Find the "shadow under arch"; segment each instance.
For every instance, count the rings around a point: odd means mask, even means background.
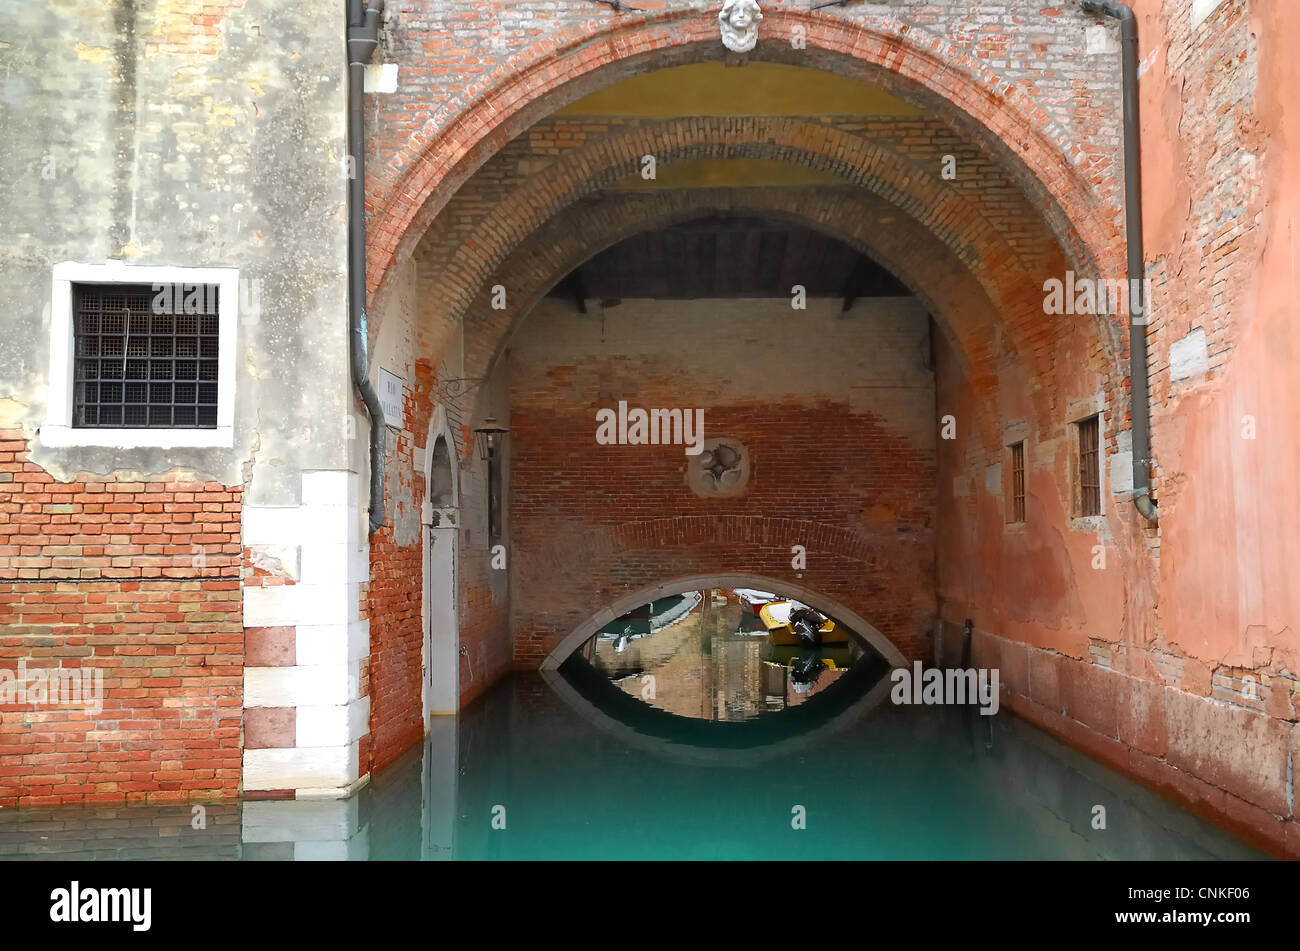
[[[1006,234],[985,219],[990,209],[924,175],[905,158],[855,136],[766,116],[725,122],[713,118],[685,124],[656,155],[662,160],[678,156],[759,157],[833,173],[843,184],[826,187],[837,205],[852,200],[865,209],[854,221],[839,207],[774,209],[763,216],[795,221],[836,238],[886,267],[950,327],[967,307],[941,307],[924,295],[930,274],[959,270],[969,274],[1007,331],[1001,339],[1032,376],[1049,372],[1039,338],[1031,329],[1043,320],[1043,278],[1070,270],[1091,275],[1086,263],[1070,260],[1068,249],[1057,243],[1038,209],[1026,204],[1015,208],[1016,229]],[[658,135],[657,127],[628,129],[554,160],[538,177],[538,186],[509,193],[468,237],[448,235],[440,257],[421,264],[439,275],[420,307],[435,340],[445,341],[463,319],[472,322],[495,285],[510,287],[515,300],[532,300],[535,271],[527,261],[528,248],[545,233],[544,248],[568,247],[572,235],[592,236],[593,249],[621,231],[618,222],[646,220],[642,231],[651,229],[649,218],[690,217],[689,209],[624,213],[622,206],[655,196],[616,193],[610,186],[627,174],[628,160],[652,147],[638,136]],[[1090,350],[1097,345],[1107,379],[1118,382],[1126,373],[1116,318],[1096,313],[1076,326]],[[769,206],[791,190],[737,189],[728,203],[737,206],[756,201]],[[725,189],[660,190],[659,197],[714,203]],[[882,220],[906,219],[906,227],[867,228],[873,206]],[[905,242],[892,239],[885,230],[914,234]],[[564,223],[592,215],[597,219],[575,228]],[[500,309],[494,304],[488,310],[496,314],[520,312],[517,306]],[[1059,318],[1054,321],[1062,331],[1077,331]],[[890,242],[901,249],[892,254],[883,247]],[[961,351],[968,348],[950,335]],[[1023,247],[1030,239],[1037,251]]]
[[[540,668],[543,672],[555,671],[584,643],[609,623],[641,605],[688,591],[710,588],[749,588],[779,592],[800,601],[843,623],[875,649],[892,668],[907,667],[907,660],[899,649],[872,624],[848,607],[798,583],[750,573],[724,573],[695,575],[666,582],[627,594],[603,607],[564,638],[543,661]]]
[[[490,359],[482,366],[473,367],[477,373],[490,375],[511,339],[536,307],[568,273],[627,239],[643,233],[714,216],[757,215],[777,223],[807,228],[845,245],[884,269],[926,308],[953,347],[955,355],[968,364],[968,345],[958,334],[951,307],[945,305],[931,292],[939,282],[907,266],[902,257],[882,244],[867,241],[868,232],[851,232],[821,214],[813,202],[800,211],[772,204],[768,193],[737,195],[731,200],[721,200],[721,196],[707,196],[682,208],[643,209],[627,223],[604,231],[574,227],[592,207],[580,205],[571,206],[571,214],[555,217],[532,234],[533,242],[519,245],[487,281],[465,313],[468,326],[476,332],[484,323],[484,313],[496,313],[512,320],[492,349]],[[495,311],[487,304],[496,275],[515,269],[526,270],[523,265],[540,245],[552,253],[565,247],[552,239],[552,232],[581,233],[586,242],[578,253],[566,256],[549,268],[544,277],[525,286],[518,297],[523,303],[507,311]],[[991,315],[997,313],[997,305],[972,271],[964,269],[959,276],[970,289],[966,299],[976,299]],[[952,251],[936,239],[925,260],[947,260],[939,256],[948,253],[951,261],[960,263]],[[648,202],[646,196],[626,196],[630,202]],[[658,198],[676,197],[666,192]],[[955,283],[959,278],[951,278],[945,283]]]
[[[951,249],[909,216],[871,194],[825,196],[788,207],[780,191],[755,189],[736,196],[717,189],[698,189],[688,193],[633,194],[575,204],[537,230],[507,258],[464,313],[465,334],[485,338],[472,349],[480,362],[466,365],[474,376],[488,376],[540,301],[566,274],[601,252],[638,233],[714,215],[749,214],[808,228],[841,242],[884,268],[921,302],[952,349],[961,372],[976,386],[997,377],[996,355],[987,349],[987,340],[1005,313],[974,273],[962,266]],[[531,274],[530,282],[516,290],[511,308],[497,311],[490,306],[490,284],[501,273]],[[999,438],[992,413],[980,406],[977,426],[986,445],[996,445]],[[895,212],[901,221],[889,229],[871,228],[874,213]],[[922,249],[921,263],[906,258],[907,249]],[[610,223],[602,212],[611,207],[621,210]]]
[[[606,191],[625,178],[637,157],[652,151],[660,163],[697,158],[737,159],[760,158],[833,174],[841,187],[867,190],[935,235],[972,272],[989,260],[1019,261],[1025,269],[1046,244],[1066,253],[1054,240],[1039,210],[1027,202],[1013,207],[1017,223],[1041,232],[1041,240],[1030,240],[1032,232],[1019,235],[1017,246],[988,218],[995,213],[980,196],[946,186],[937,176],[926,174],[913,158],[859,135],[788,117],[752,117],[690,117],[623,129],[557,157],[524,188],[509,192],[469,233],[449,235],[457,244],[440,266],[469,279],[439,285],[440,307],[458,313],[476,294],[490,274],[530,235],[586,197]],[[1086,269],[1085,262],[1069,262],[1077,271]]]

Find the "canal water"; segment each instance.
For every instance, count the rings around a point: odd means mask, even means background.
[[[829,725],[802,735],[774,735],[771,747],[758,736],[710,748],[698,736],[657,726],[643,732],[608,713],[583,712],[579,692],[561,693],[540,675],[519,675],[501,683],[455,720],[440,720],[424,744],[381,772],[350,801],[217,803],[204,808],[202,829],[191,807],[133,807],[0,812],[0,858],[177,859],[1238,859],[1264,856],[1220,830],[1003,712],[988,718],[968,709],[879,705],[844,711]],[[1093,828],[1096,806],[1105,808],[1105,829]]]
[[[890,702],[889,664],[862,644],[784,645],[730,598],[699,591],[689,605],[668,599],[602,630],[556,673],[511,676],[456,717],[435,719],[429,736],[348,800],[252,802],[187,806],[0,811],[0,859],[456,860],[567,859],[1247,859],[1267,856],[1004,711],[988,717],[972,706],[896,706]]]

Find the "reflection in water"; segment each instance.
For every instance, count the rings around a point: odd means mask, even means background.
[[[629,695],[676,716],[723,721],[747,720],[795,706],[838,682],[855,663],[878,654],[840,623],[799,602],[751,589],[715,589],[685,593],[651,602],[606,625],[579,650],[580,657]]]
[[[970,709],[853,704],[828,714],[836,688],[779,715],[731,723],[673,716],[632,698],[599,676],[607,692],[642,714],[642,721],[615,720],[607,713],[574,705],[540,676],[519,674],[490,690],[457,718],[433,718],[430,736],[347,800],[250,802],[208,806],[204,827],[196,827],[191,806],[0,811],[0,858],[335,859],[660,859],[1259,858],[1259,852],[1012,716],[985,717]],[[691,762],[706,742],[729,742],[737,730],[749,748],[723,748]],[[807,807],[807,829],[792,833],[790,819],[794,803]],[[1093,805],[1107,806],[1108,829],[1092,829]],[[865,661],[846,674],[846,681],[875,671]],[[492,819],[503,808],[507,828],[494,828]]]

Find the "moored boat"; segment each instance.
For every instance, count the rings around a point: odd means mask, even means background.
[[[795,625],[792,621],[794,614],[801,609],[808,611],[812,609],[798,601],[784,600],[768,602],[759,608],[759,614],[767,628],[773,644],[787,646],[804,644],[804,640],[796,632]],[[818,629],[819,642],[825,644],[846,644],[849,639],[847,629],[838,626],[832,619],[826,618]]]

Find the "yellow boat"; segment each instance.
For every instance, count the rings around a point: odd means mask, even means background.
[[[767,628],[773,644],[781,646],[794,646],[800,643],[789,620],[791,611],[800,606],[798,602],[784,601],[773,601],[762,606],[759,611],[759,615]],[[849,639],[847,630],[837,627],[834,621],[828,618],[820,628],[822,644],[847,644]]]
[[[849,668],[852,664],[851,649],[846,645],[836,645],[828,647],[823,647],[817,651],[817,657],[823,661],[829,669]],[[806,649],[793,646],[774,645],[771,650],[770,658],[767,662],[784,667],[790,667],[797,659],[805,655]]]

